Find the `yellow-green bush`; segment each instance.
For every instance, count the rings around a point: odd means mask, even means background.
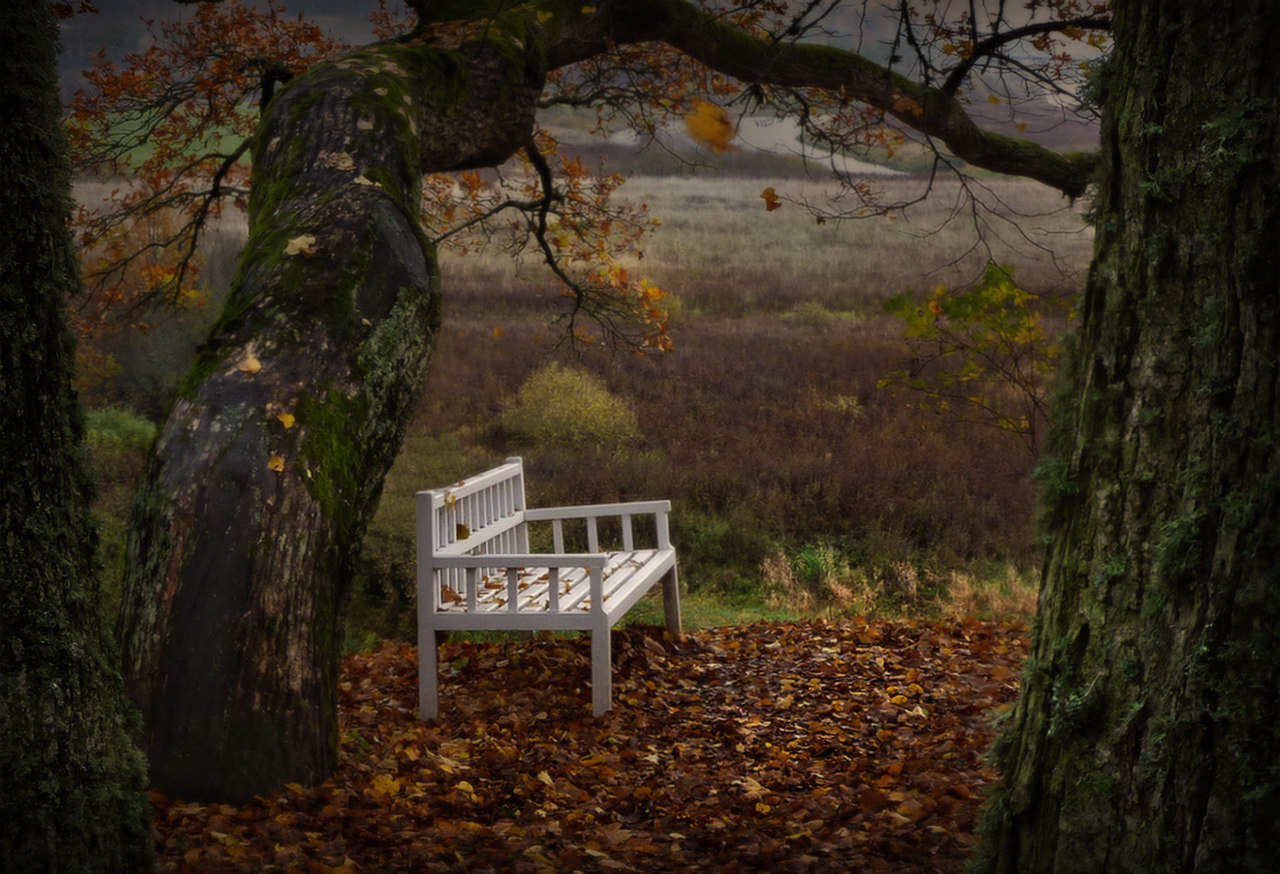
[[[502,428],[511,439],[542,448],[582,448],[587,447],[616,448],[637,440],[640,435],[636,414],[627,401],[612,394],[600,378],[581,368],[567,368],[553,362],[533,373],[522,385],[514,402],[509,405],[502,416]]]

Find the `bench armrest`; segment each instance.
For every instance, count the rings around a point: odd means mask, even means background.
[[[436,568],[504,568],[549,567],[598,568],[603,570],[606,564],[605,554],[587,553],[570,553],[566,554],[544,553],[515,554],[509,553],[491,553],[489,554],[445,555],[432,556],[429,560],[431,565]]]
[[[576,519],[596,517],[669,513],[671,509],[670,500],[654,500],[605,504],[566,506],[545,508],[532,508],[524,511],[526,521],[540,521],[560,519]]]
[[[619,517],[622,521],[622,548],[629,551],[634,548],[631,520],[633,516],[653,516],[658,549],[671,549],[668,519],[671,507],[670,500],[658,500],[604,504],[525,509],[524,514],[525,522],[551,521],[553,528],[554,548],[556,552],[564,552],[563,522],[573,520],[585,520],[588,540],[587,549],[593,552],[600,549],[597,526],[597,519],[608,517]]]

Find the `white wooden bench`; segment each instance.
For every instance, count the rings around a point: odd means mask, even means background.
[[[593,714],[599,716],[611,708],[611,628],[657,581],[662,580],[666,628],[675,635],[681,632],[676,556],[668,532],[669,500],[537,509],[526,508],[522,459],[510,458],[502,465],[445,488],[416,493],[420,719],[438,717],[438,633],[451,630],[586,631],[591,634]],[[530,548],[530,526],[549,526],[554,551],[533,553]],[[586,552],[565,553],[566,536],[579,538]],[[602,536],[611,542],[612,549],[601,549]]]

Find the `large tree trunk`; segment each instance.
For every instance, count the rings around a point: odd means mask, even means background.
[[[1211,872],[1274,871],[1280,852],[1280,357],[1280,92],[1273,62],[1280,39],[1280,5],[1264,0],[1127,0],[1114,3],[1116,46],[1106,74],[1104,166],[1096,208],[1097,244],[1077,347],[1058,409],[1057,459],[1043,465],[1050,547],[1031,653],[1011,732],[1000,752],[1004,784],[988,810],[984,868],[994,871]]]
[[[112,641],[103,624],[94,569],[97,538],[89,510],[92,486],[83,440],[83,418],[71,386],[75,347],[66,321],[66,300],[79,287],[77,265],[67,224],[71,212],[70,169],[61,124],[56,67],[56,28],[46,0],[11,0],[0,7],[0,28],[8,42],[0,58],[0,287],[0,539],[0,869],[7,871],[139,872],[153,868],[144,759],[134,747],[127,728],[136,718],[123,695]]]
[[[183,385],[160,433],[135,509],[122,621],[126,683],[144,716],[153,783],[175,797],[241,800],[292,781],[315,783],[331,774],[337,758],[336,685],[339,599],[419,391],[440,308],[435,257],[419,226],[421,173],[500,161],[529,139],[539,71],[513,70],[497,39],[458,51],[388,45],[359,51],[302,76],[273,100],[255,145],[249,240],[225,311]]]

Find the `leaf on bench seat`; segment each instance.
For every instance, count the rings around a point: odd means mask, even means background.
[[[441,597],[444,602],[454,604],[463,604],[465,599],[451,587],[447,585],[442,585],[441,590]]]
[[[466,540],[470,535],[470,529],[465,523],[457,523],[455,527],[455,535],[457,540]]]

